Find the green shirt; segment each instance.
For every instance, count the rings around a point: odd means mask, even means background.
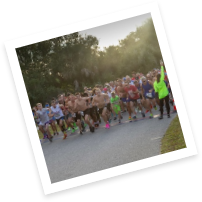
[[[111,104],[114,104],[119,105],[119,100],[120,100],[119,96],[116,95],[114,98],[112,96],[110,100]]]
[[[159,99],[161,99],[165,97],[169,94],[168,90],[164,81],[164,75],[165,77],[164,73],[164,69],[162,65],[161,67],[161,73],[160,82],[155,81],[153,85],[154,87],[155,92],[157,92],[159,97]]]

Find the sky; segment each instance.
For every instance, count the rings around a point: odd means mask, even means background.
[[[146,14],[138,16],[124,20],[116,22],[101,26],[93,28],[79,32],[80,34],[84,36],[85,34],[87,35],[91,35],[96,36],[99,41],[99,46],[102,51],[104,47],[107,47],[111,45],[117,45],[119,44],[119,40],[123,39],[131,32],[137,31],[136,30],[136,28],[142,25],[146,20],[146,19],[151,18],[151,14],[149,13],[147,14]]]

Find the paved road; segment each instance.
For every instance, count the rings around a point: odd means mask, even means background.
[[[53,138],[53,142],[51,144],[48,140],[42,142],[42,146],[51,181],[53,183],[68,179],[87,174],[109,168],[128,163],[160,154],[160,142],[170,123],[177,114],[171,114],[171,118],[169,118],[165,115],[163,120],[158,120],[158,111],[155,111],[153,120],[148,118],[149,114],[145,115],[148,116],[141,121],[141,113],[137,116],[140,120],[130,123],[127,121],[128,115],[124,112],[123,119],[123,123],[119,126],[117,122],[113,121],[110,129],[105,129],[103,125],[93,133],[88,131],[82,135],[78,134],[78,131],[73,135],[68,136],[67,140],[63,140],[62,134]]]

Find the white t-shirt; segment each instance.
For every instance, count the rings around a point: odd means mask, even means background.
[[[128,84],[133,85],[134,85],[134,81],[132,81]]]
[[[64,115],[58,103],[55,108],[52,106],[51,105],[51,110],[54,114],[55,119],[59,119],[64,116]]]
[[[42,110],[38,110],[37,113],[39,116],[40,121],[39,125],[45,125],[45,122],[46,124],[49,120],[49,116],[47,114],[47,108],[42,108]]]
[[[111,97],[111,92],[107,92],[107,93],[109,97],[110,99]]]

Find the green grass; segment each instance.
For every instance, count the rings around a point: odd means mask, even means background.
[[[177,150],[184,148],[186,148],[186,146],[182,131],[181,126],[180,124],[178,114],[173,120],[170,125],[161,141],[161,154],[166,153]]]

